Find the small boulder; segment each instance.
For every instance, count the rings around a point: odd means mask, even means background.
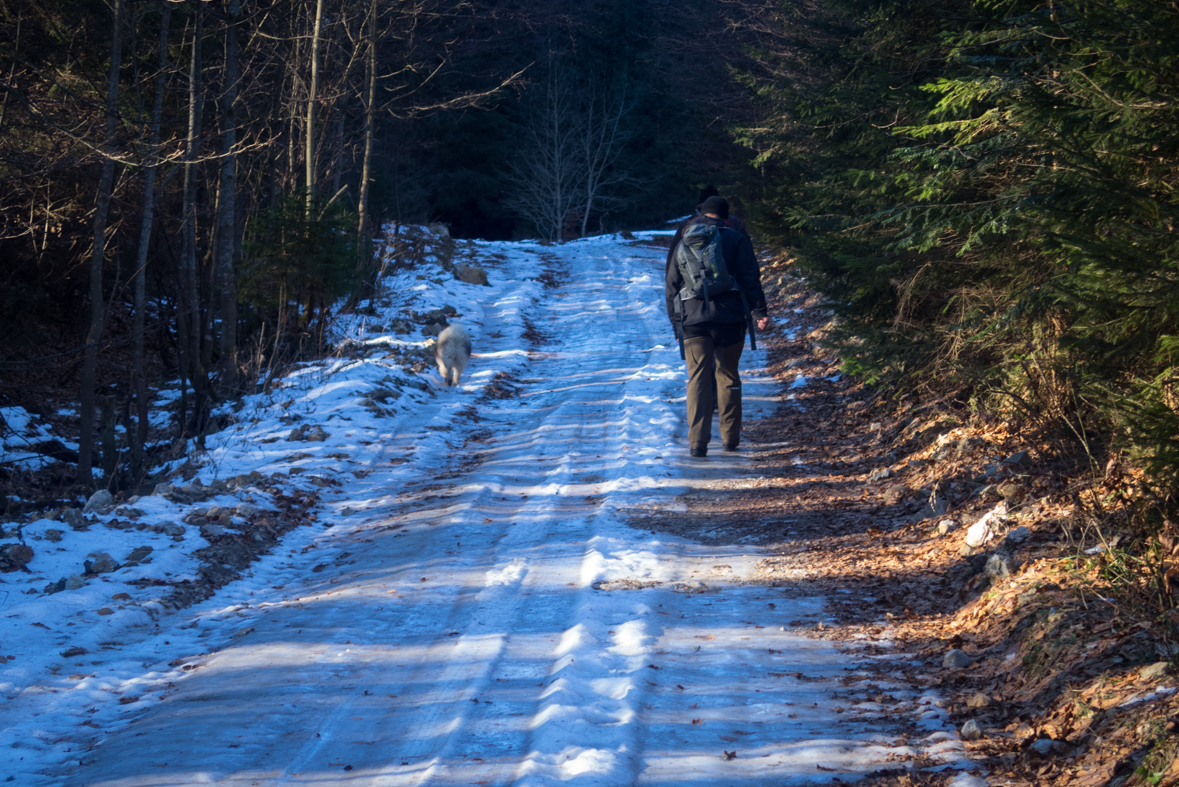
[[[426,324],[435,323],[441,323],[447,326],[447,318],[453,316],[457,315],[457,311],[453,306],[445,305],[442,308],[431,310],[421,315],[422,322]]]
[[[962,458],[968,455],[979,445],[983,442],[980,438],[972,437],[960,439],[956,444],[956,453],[958,458]]]
[[[986,695],[980,692],[967,699],[966,705],[970,708],[975,709],[987,707],[990,703],[990,698]]]
[[[429,337],[439,336],[446,326],[441,323],[432,323],[432,324],[425,326],[422,330],[423,335]],[[426,365],[423,363],[421,365],[424,369]],[[419,364],[415,364],[416,367]]]
[[[185,532],[185,526],[172,522],[163,522],[158,526],[163,534],[174,537],[179,536],[183,536]]]
[[[289,434],[287,440],[290,442],[297,442],[305,440],[305,426],[300,426],[293,429]]]
[[[1007,554],[998,550],[990,556],[985,564],[984,571],[986,575],[994,580],[1007,579],[1016,567],[1011,557]]]
[[[1023,500],[1026,495],[1026,491],[1022,485],[1015,483],[1004,483],[997,486],[997,492],[1001,498],[1011,503],[1017,503]]]
[[[882,467],[875,470],[869,475],[868,479],[870,482],[874,482],[889,478],[892,474],[890,469],[886,467]]]
[[[85,581],[78,575],[72,574],[57,581],[45,587],[43,592],[47,594],[52,594],[60,592],[79,589],[85,586]]]
[[[129,553],[124,562],[128,564],[133,563],[138,563],[144,561],[153,551],[153,547],[144,545],[136,548]]]
[[[968,666],[974,661],[970,656],[960,649],[953,649],[946,653],[943,659],[942,667],[948,669],[960,669]]]
[[[34,557],[34,550],[29,546],[18,543],[0,545],[0,572],[7,573],[23,569]]]
[[[887,505],[892,505],[898,502],[912,491],[908,487],[901,485],[895,485],[885,490],[884,495],[884,503]]]
[[[84,531],[88,530],[88,525],[83,517],[81,510],[76,508],[65,508],[61,510],[60,521],[66,524],[72,529],[76,531]]]
[[[1042,738],[1031,742],[1029,748],[1034,751],[1042,757],[1050,756],[1062,748],[1062,743],[1048,738]]]
[[[237,515],[247,518],[254,517],[260,514],[260,510],[257,506],[247,503],[240,503],[235,509]]]
[[[1161,678],[1166,675],[1169,668],[1169,662],[1157,662],[1141,670],[1138,675],[1138,679],[1144,681],[1148,681]]]
[[[316,426],[306,435],[305,440],[309,442],[324,442],[331,436],[320,426]]]
[[[486,286],[490,286],[488,276],[485,270],[481,267],[475,266],[459,265],[455,271],[455,278],[465,283]]]
[[[59,654],[64,658],[72,658],[88,654],[87,649],[75,646],[67,649]]]
[[[989,542],[994,538],[999,527],[1003,522],[1007,514],[1007,507],[1005,503],[1001,503],[968,528],[965,543],[972,548],[977,548]]]
[[[936,530],[937,534],[943,536],[957,529],[959,524],[953,519],[943,519],[938,524]]]
[[[984,553],[976,554],[970,547],[963,545],[963,551],[962,555],[966,560],[969,567],[970,576],[974,576],[980,574],[984,571],[989,556]]]
[[[219,525],[213,524],[206,524],[200,527],[201,535],[208,541],[223,535],[227,532],[225,528]]]
[[[1004,542],[1014,545],[1018,545],[1024,543],[1030,538],[1031,532],[1028,527],[1021,525],[1014,529],[1006,535]]]
[[[1002,461],[1004,464],[1013,465],[1019,465],[1026,464],[1029,459],[1028,451],[1017,451]]]
[[[949,499],[936,488],[930,495],[926,504],[917,512],[909,518],[909,523],[917,523],[932,518],[943,516],[949,508]]]
[[[983,733],[977,722],[973,719],[967,721],[962,727],[960,731],[960,735],[963,740],[972,741],[977,740],[983,737]]]
[[[83,513],[105,513],[114,507],[115,502],[112,494],[106,490],[98,490],[88,500],[83,509]]]
[[[119,563],[112,558],[108,553],[102,552],[89,553],[88,558],[84,563],[84,568],[87,574],[97,574],[110,573],[117,570],[121,567]]]
[[[104,524],[105,528],[116,530],[127,530],[136,528],[136,524],[128,520],[112,519]]]

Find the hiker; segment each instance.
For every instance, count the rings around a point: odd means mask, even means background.
[[[703,213],[702,208],[705,201],[711,197],[720,197],[719,192],[713,184],[708,184],[698,191],[696,215],[686,220],[678,227],[674,242],[678,241],[687,225]],[[727,226],[750,237],[744,220],[735,209],[739,201],[735,196],[729,208],[729,214],[725,217],[724,221]]]
[[[687,397],[690,456],[705,457],[711,437],[714,380],[716,384],[722,446],[725,451],[736,451],[740,442],[742,403],[738,366],[748,328],[752,349],[756,349],[754,329],[765,330],[769,324],[758,264],[749,237],[727,226],[728,202],[715,194],[706,198],[700,206],[700,215],[686,222],[669,251],[665,271],[665,299],[668,313],[688,367]]]

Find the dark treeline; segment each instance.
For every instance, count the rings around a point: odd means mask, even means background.
[[[858,375],[956,393],[962,401],[1021,415],[1030,424],[1055,425],[1077,439],[1103,471],[1109,447],[1132,454],[1149,468],[1156,490],[1168,496],[1179,478],[1179,396],[1175,337],[1179,334],[1179,160],[1179,69],[1179,7],[1154,0],[1084,0],[1051,4],[1032,0],[827,0],[779,6],[758,19],[765,44],[758,67],[741,76],[759,104],[761,120],[738,133],[756,150],[763,170],[760,225],[797,249],[799,263],[841,316],[845,358]]]
[[[446,222],[457,237],[566,239],[661,221],[690,209],[696,186],[724,174],[733,183],[751,171],[727,128],[743,98],[726,64],[742,61],[745,41],[726,16],[732,9],[704,0],[675,4],[605,0],[587,3],[447,0],[48,0],[1,0],[0,5],[0,130],[1,392],[5,402],[41,412],[64,392],[80,403],[78,481],[91,483],[98,435],[108,444],[116,420],[127,426],[125,444],[102,451],[104,485],[137,484],[151,465],[148,386],[180,378],[182,395],[174,438],[200,436],[216,401],[254,390],[261,369],[321,348],[332,304],[363,291],[373,272],[373,237],[386,222]]]
[[[1079,557],[1072,565],[1092,590],[1128,601],[1131,619],[1153,621],[1166,639],[1176,632],[1175,507],[1179,481],[1179,129],[1179,4],[1154,0],[802,0],[769,8],[753,22],[762,34],[757,66],[740,73],[758,108],[757,120],[736,132],[756,153],[761,173],[758,228],[795,250],[798,267],[840,317],[836,335],[846,369],[900,397],[919,389],[926,403],[937,399],[986,419],[997,414],[1074,480],[1063,491],[1075,511],[1062,536],[1106,550],[1097,558]]]

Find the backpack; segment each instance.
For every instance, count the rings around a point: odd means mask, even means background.
[[[727,269],[723,254],[721,228],[713,224],[699,223],[688,226],[675,253],[677,268],[685,283],[679,294],[680,299],[704,299],[706,307],[711,297],[737,288],[736,283]]]

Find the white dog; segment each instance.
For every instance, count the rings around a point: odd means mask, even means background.
[[[455,323],[444,329],[437,339],[435,349],[435,357],[439,371],[447,385],[458,385],[460,377],[468,364],[471,354],[471,344],[469,336],[461,324]]]

